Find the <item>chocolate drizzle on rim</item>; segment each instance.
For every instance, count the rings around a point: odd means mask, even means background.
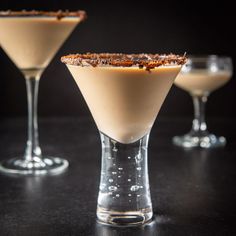
[[[186,63],[187,59],[184,54],[183,56],[171,54],[165,55],[167,54],[144,54],[146,53],[138,54],[132,54],[110,53],[88,53],[84,54],[72,54],[62,57],[61,60],[62,62],[70,65],[83,66],[91,66],[95,67],[100,66],[128,67],[132,67],[133,66],[138,67],[142,69],[150,70],[160,66],[182,65]]]
[[[32,16],[32,17],[36,16],[40,16],[57,17],[57,19],[60,19],[66,17],[79,17],[81,21],[84,21],[87,17],[87,16],[86,12],[82,10],[74,11],[67,11],[69,10],[64,11],[60,10],[56,11],[35,11],[37,10],[28,11],[24,10],[20,11],[13,11],[9,10],[7,11],[0,11],[0,17],[8,17],[10,16],[15,17],[28,16]]]

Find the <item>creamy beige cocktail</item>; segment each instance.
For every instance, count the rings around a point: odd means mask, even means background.
[[[217,137],[216,135],[208,133],[207,126],[205,120],[205,106],[207,99],[211,92],[219,88],[225,84],[229,81],[232,75],[232,62],[231,58],[214,55],[210,55],[206,56],[189,56],[188,61],[179,74],[175,80],[174,84],[180,88],[186,91],[191,95],[193,99],[194,111],[194,116],[192,128],[190,132],[182,136],[175,136],[173,139],[174,144],[181,146],[185,148],[190,148],[197,147],[206,148],[223,147],[226,143],[226,139],[223,137]]]
[[[82,93],[86,101],[100,132],[102,148],[102,161],[100,185],[98,198],[97,211],[97,216],[100,221],[110,224],[117,225],[132,225],[143,224],[151,219],[153,214],[149,186],[147,162],[147,149],[149,133],[153,125],[155,119],[166,96],[182,66],[185,62],[187,58],[173,55],[131,54],[77,54],[63,57],[62,60],[66,64]]]
[[[13,12],[7,15],[7,12],[0,12],[0,45],[7,54],[19,69],[45,69],[58,50],[79,22],[83,20],[82,12],[77,14],[65,13],[60,16],[60,13],[46,12],[45,13],[35,12],[26,13],[22,12],[21,13]]]
[[[149,72],[144,69],[140,69],[136,67],[94,67],[88,66],[82,67],[71,65],[67,66],[79,87],[89,107],[99,130],[117,141],[123,143],[131,143],[136,141],[149,132],[164,100],[176,76],[180,70],[180,66],[163,66],[156,68]]]
[[[225,84],[230,80],[231,76],[232,75],[230,71],[213,71],[205,69],[196,69],[189,72],[187,73],[183,72],[178,75],[174,83],[177,86],[185,90],[191,94],[201,96],[209,93],[219,88]]]
[[[37,109],[37,98],[38,94],[39,80],[44,70],[52,59],[60,47],[78,24],[86,18],[86,13],[82,11],[71,12],[67,11],[48,12],[38,11],[0,11],[0,45],[5,52],[11,59],[23,74],[26,80],[28,107],[28,138],[24,156],[6,160],[0,163],[0,171],[12,174],[34,175],[43,174],[54,174],[62,172],[68,166],[68,162],[62,158],[45,156],[42,153],[39,145],[38,138]]]
[[[162,65],[147,71],[145,68],[140,68],[136,65],[130,66],[99,65],[95,67],[87,65],[79,66],[69,63],[66,57],[62,60],[68,62],[67,66],[80,89],[89,107],[99,130],[115,140],[122,143],[131,143],[136,141],[149,132],[164,100],[175,78],[181,69],[181,65]]]

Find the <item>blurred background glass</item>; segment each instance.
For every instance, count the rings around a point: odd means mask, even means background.
[[[175,81],[175,85],[189,93],[192,97],[194,110],[194,118],[192,124],[192,128],[190,132],[182,136],[175,136],[173,139],[174,144],[185,148],[198,147],[207,148],[220,147],[225,146],[226,142],[225,137],[221,136],[219,137],[213,134],[208,132],[205,116],[206,111],[205,107],[209,96],[212,92],[220,88],[224,85],[228,83],[231,78],[233,70],[232,65],[232,61],[230,57],[221,57],[214,55],[210,55],[208,56],[189,56],[186,64],[182,68],[181,73],[177,77]],[[220,112],[220,107],[216,106],[219,110]]]

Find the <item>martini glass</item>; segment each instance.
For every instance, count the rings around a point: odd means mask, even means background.
[[[227,57],[222,57],[213,55],[198,57],[200,56],[189,56],[188,61],[185,66],[184,65],[180,73],[177,77],[174,83],[176,86],[188,92],[191,96],[193,100],[194,110],[194,118],[192,124],[192,128],[190,132],[182,136],[175,136],[173,139],[173,143],[178,146],[186,148],[198,147],[205,148],[210,148],[221,147],[226,144],[226,139],[222,136],[218,137],[215,135],[208,132],[207,127],[205,120],[205,105],[209,96],[211,92],[219,88],[225,84],[229,81],[232,75],[232,62],[231,58]]]
[[[116,54],[76,54],[63,57],[62,60],[67,66],[81,91],[94,119],[100,133],[102,149],[102,161],[99,192],[98,196],[97,215],[99,222],[115,225],[133,225],[144,224],[152,218],[153,213],[149,187],[147,150],[150,131],[163,102],[176,77],[185,61],[185,57],[170,55],[136,54],[138,55]]]
[[[10,159],[4,160],[0,165],[0,171],[9,174],[37,175],[44,174],[56,174],[61,172],[67,168],[68,164],[67,160],[57,157],[44,156],[39,145],[38,136],[37,109],[38,88],[41,75],[52,59],[60,47],[71,33],[78,23],[82,21],[85,17],[85,12],[81,11],[76,12],[60,11],[56,12],[22,11],[17,12],[7,11],[5,12],[0,12],[0,45],[7,54],[23,74],[25,78],[27,91],[28,111],[28,138],[24,155]]]

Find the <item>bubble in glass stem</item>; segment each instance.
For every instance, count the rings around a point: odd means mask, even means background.
[[[114,191],[118,190],[117,189],[117,187],[115,186],[109,186],[108,189],[113,192]]]
[[[137,185],[132,185],[130,189],[132,192],[133,190],[133,192],[138,190],[139,188],[139,186]]]

